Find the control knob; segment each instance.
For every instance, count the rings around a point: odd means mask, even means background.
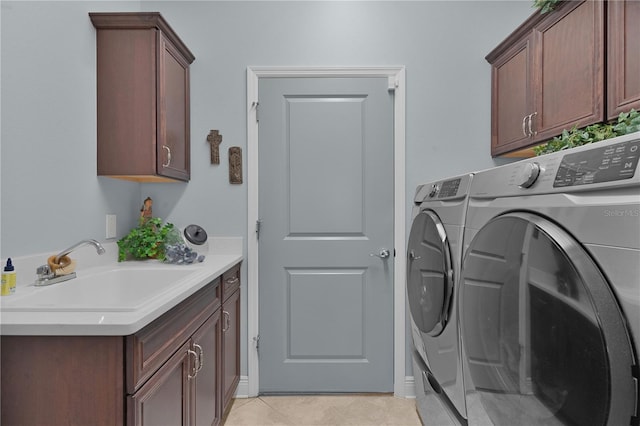
[[[437,184],[433,184],[430,189],[428,196],[430,198],[432,198],[438,193],[439,189],[439,188]]]
[[[519,186],[522,188],[528,188],[534,184],[538,178],[540,174],[541,170],[540,164],[536,162],[526,163],[523,170],[519,178]]]

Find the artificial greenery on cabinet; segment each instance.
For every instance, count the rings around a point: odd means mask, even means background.
[[[534,0],[533,3],[533,7],[537,9],[539,9],[540,13],[543,14],[551,11],[554,10],[557,5],[562,0]]]
[[[640,131],[640,112],[633,109],[628,112],[624,112],[619,115],[616,122],[608,123],[598,123],[582,128],[573,127],[571,130],[564,130],[561,135],[554,137],[551,141],[533,148],[535,155],[541,155],[546,154],[608,139],[618,136]]]

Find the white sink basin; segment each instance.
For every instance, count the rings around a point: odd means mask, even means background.
[[[4,298],[2,309],[8,311],[133,311],[157,297],[171,290],[183,279],[194,272],[194,268],[182,267],[160,268],[112,269],[79,276],[74,279],[44,287],[34,287],[23,294],[17,294]]]

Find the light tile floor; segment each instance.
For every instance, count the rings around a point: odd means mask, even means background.
[[[265,396],[254,398],[235,400],[224,424],[228,426],[333,426],[347,425],[368,426],[417,426],[421,425],[415,406],[415,400],[398,398],[391,395],[375,395],[367,395]]]

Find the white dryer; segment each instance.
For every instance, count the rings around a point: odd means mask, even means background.
[[[416,402],[419,414],[425,424],[464,423],[466,412],[456,304],[462,249],[463,229],[467,206],[467,196],[472,178],[471,173],[431,183],[418,186],[414,199],[413,220],[408,243],[407,272],[407,294],[411,320],[411,326],[414,348],[414,374],[416,386]]]
[[[639,417],[640,289],[640,132],[598,143],[509,164],[475,174],[470,192],[464,239],[465,248],[459,306],[469,424],[526,425],[638,425]]]

